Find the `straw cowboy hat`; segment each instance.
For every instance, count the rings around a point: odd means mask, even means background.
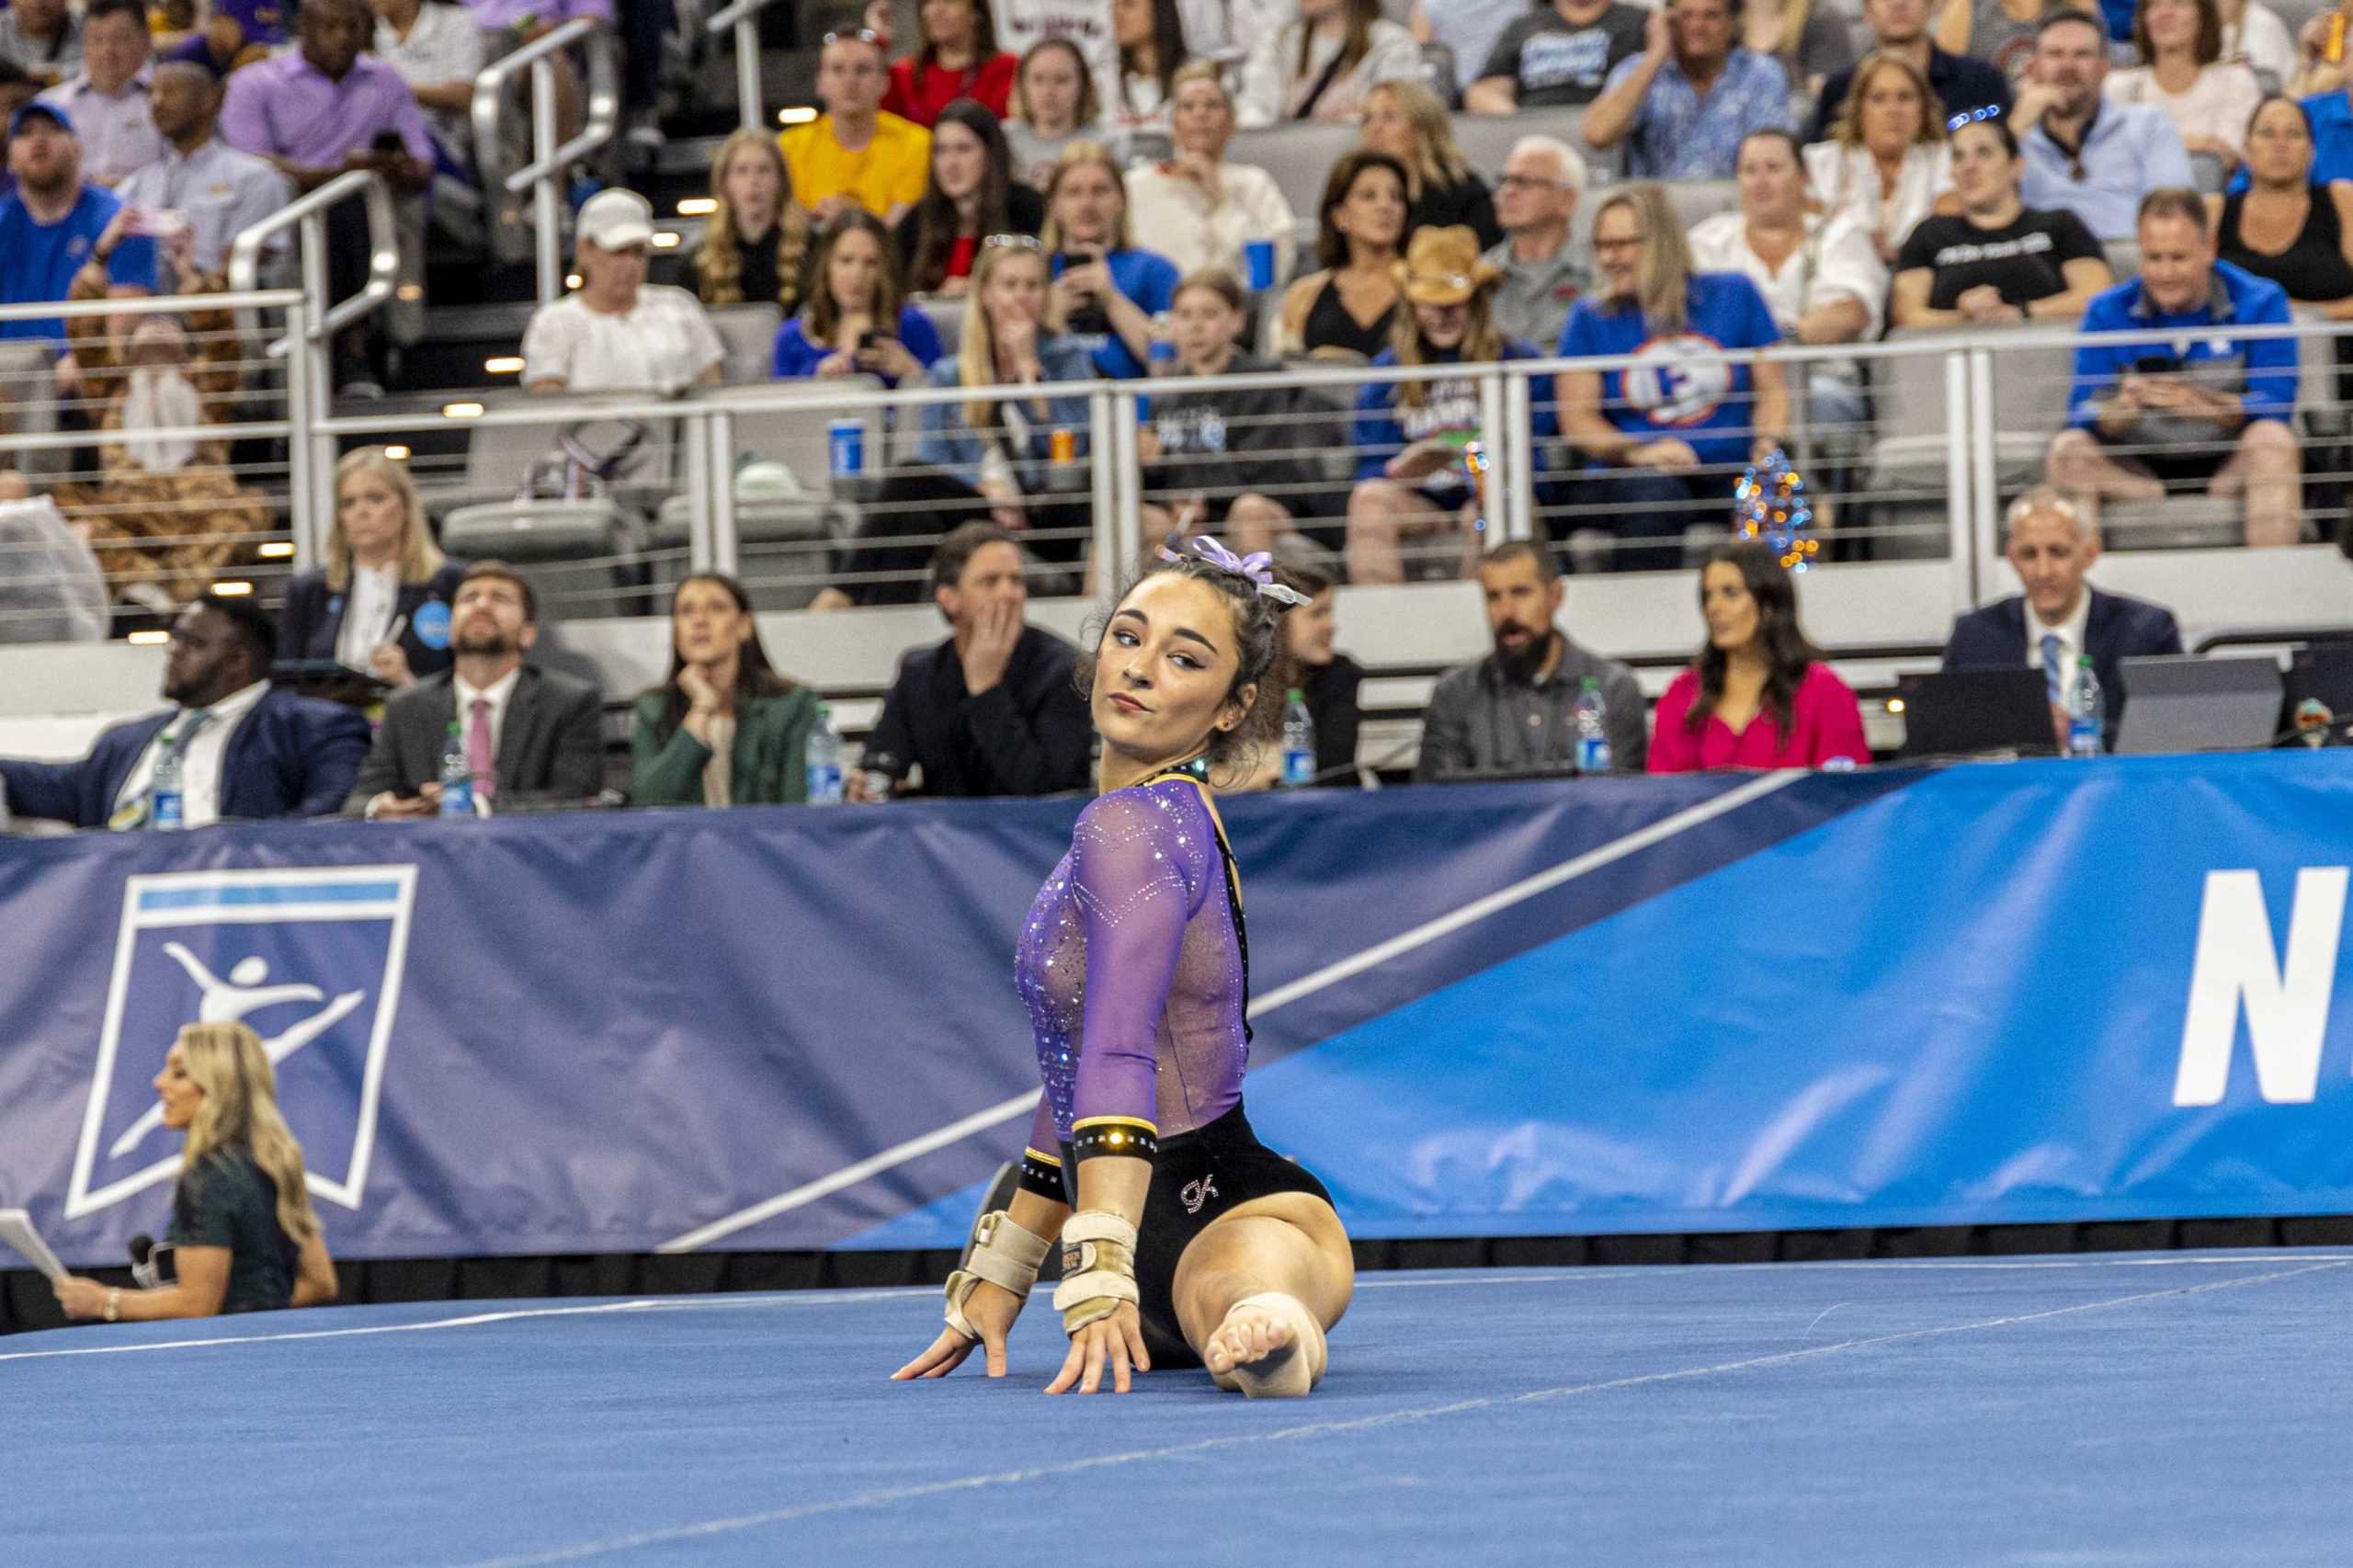
[[[1501,282],[1503,270],[1482,257],[1476,233],[1468,226],[1424,227],[1412,235],[1404,259],[1392,264],[1392,275],[1404,298],[1413,303],[1439,306],[1461,304]]]

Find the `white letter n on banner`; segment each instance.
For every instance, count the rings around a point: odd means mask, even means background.
[[[2276,955],[2259,874],[2252,870],[2211,871],[2207,877],[2174,1096],[2176,1106],[2210,1106],[2221,1102],[2226,1086],[2242,998],[2260,1095],[2269,1103],[2309,1103],[2315,1096],[2347,895],[2348,869],[2321,866],[2299,870],[2283,967]]]

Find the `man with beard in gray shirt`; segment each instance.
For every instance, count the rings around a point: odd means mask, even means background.
[[[1493,548],[1477,567],[1495,648],[1487,659],[1449,670],[1438,679],[1427,708],[1415,779],[1425,781],[1512,770],[1566,770],[1574,765],[1577,736],[1574,706],[1587,678],[1597,684],[1615,771],[1642,772],[1647,754],[1646,708],[1630,667],[1582,648],[1553,625],[1564,595],[1557,563],[1541,544],[1514,540]]]

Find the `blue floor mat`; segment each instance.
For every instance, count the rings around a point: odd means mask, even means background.
[[[1016,1332],[1013,1377],[900,1386],[884,1379],[937,1329],[937,1292],[903,1290],[366,1308],[35,1334],[0,1342],[10,1486],[0,1521],[0,1564],[47,1565],[151,1558],[237,1568],[521,1568],[521,1564],[1055,1563],[1075,1551],[1120,1564],[1707,1563],[1781,1568],[1852,1564],[2339,1565],[2347,1560],[2352,1377],[2340,1352],[2353,1254],[2294,1253],[1368,1275],[1333,1343],[1333,1374],[1311,1400],[1250,1403],[1215,1391],[1201,1371],[1154,1373],[1128,1398],[1042,1398],[1061,1338],[1042,1301]]]

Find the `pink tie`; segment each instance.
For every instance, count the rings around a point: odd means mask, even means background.
[[[467,737],[467,761],[476,792],[486,801],[494,799],[496,789],[489,719],[490,701],[478,696],[471,700],[471,719]]]

